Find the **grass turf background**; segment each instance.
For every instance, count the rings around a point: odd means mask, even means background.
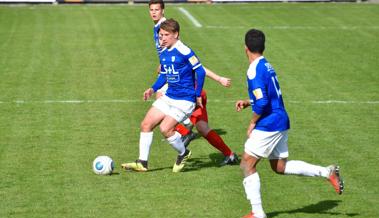
[[[118,166],[114,175],[105,177],[94,175],[91,170],[92,159],[101,154],[111,155],[117,166],[126,161],[132,161],[138,157],[139,123],[152,102],[142,102],[142,92],[153,83],[156,77],[153,72],[158,62],[152,39],[152,25],[145,5],[130,6],[124,5],[46,5],[12,6],[0,5],[0,164],[0,217],[240,217],[251,210],[242,187],[242,176],[238,166],[216,167],[222,156],[201,138],[190,143],[194,155],[185,172],[176,175],[170,171],[176,155],[156,130],[150,158],[150,172],[142,174],[121,171]],[[241,155],[250,113],[250,109],[238,114],[234,110],[234,101],[246,97],[245,73],[248,66],[243,48],[244,32],[253,27],[261,29],[266,33],[267,42],[265,55],[277,71],[287,109],[291,118],[290,145],[290,158],[322,165],[340,163],[346,183],[346,192],[341,196],[336,195],[329,184],[322,179],[275,175],[270,169],[267,161],[263,161],[258,168],[261,178],[263,204],[268,217],[305,217],[309,218],[328,217],[375,217],[379,215],[378,205],[378,122],[379,52],[378,34],[379,5],[369,4],[278,4],[167,5],[165,17],[175,17],[181,24],[181,39],[194,49],[204,65],[218,73],[232,78],[234,84],[228,90],[208,79],[205,86],[208,92],[210,126],[217,130],[232,149]],[[196,28],[177,8],[184,7],[202,24],[203,28]]]

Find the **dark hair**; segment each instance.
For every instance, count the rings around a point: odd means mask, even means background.
[[[249,50],[249,51],[254,53],[258,53],[262,54],[265,49],[265,36],[263,32],[259,30],[255,29],[250,29],[245,35],[245,44]]]
[[[162,29],[171,33],[175,33],[180,31],[180,27],[179,23],[175,20],[171,18],[169,19],[168,19],[161,23],[160,28],[161,29]]]
[[[149,8],[150,6],[150,5],[155,4],[159,4],[161,7],[161,9],[164,9],[165,7],[163,0],[150,0],[149,3]]]

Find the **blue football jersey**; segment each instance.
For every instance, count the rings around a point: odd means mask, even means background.
[[[166,96],[178,100],[185,100],[193,102],[196,102],[196,97],[200,97],[205,77],[205,71],[202,65],[197,57],[193,51],[179,40],[170,48],[166,48],[161,51],[160,57],[161,71],[157,81],[152,87],[156,91],[160,88],[167,82],[168,84],[168,88],[166,92]]]
[[[155,44],[156,50],[158,55],[159,57],[159,55],[163,49],[160,45],[159,40],[159,36],[160,24],[166,20],[166,18],[164,17],[160,19],[155,25],[153,29],[153,36]]]
[[[283,102],[282,95],[275,71],[272,67],[262,55],[260,58],[258,58],[251,63],[247,72],[248,91],[251,105],[254,112],[261,116],[257,123],[255,128],[259,130],[266,131],[283,131],[289,129],[290,127],[289,117],[288,116]]]

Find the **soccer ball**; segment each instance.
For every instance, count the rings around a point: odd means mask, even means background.
[[[104,175],[108,175],[112,174],[114,167],[114,163],[112,159],[108,156],[97,156],[93,162],[93,163],[92,167],[95,174]]]

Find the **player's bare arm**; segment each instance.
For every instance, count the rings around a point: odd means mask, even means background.
[[[230,87],[231,85],[231,79],[229,78],[224,77],[220,76],[207,68],[204,67],[204,68],[206,72],[206,76],[218,82],[225,87]]]

